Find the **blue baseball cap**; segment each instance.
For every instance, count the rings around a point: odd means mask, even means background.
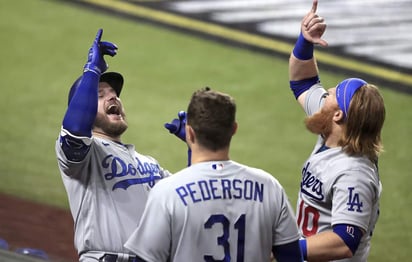
[[[100,78],[99,82],[107,82],[115,91],[118,97],[119,97],[123,86],[124,80],[123,76],[119,73],[115,72],[106,72],[101,75]],[[82,79],[81,75],[72,85],[69,92],[68,99],[68,103],[69,105],[72,98],[80,84]]]
[[[344,119],[346,118],[350,103],[353,96],[356,91],[361,87],[367,84],[367,82],[361,79],[357,78],[348,78],[339,83],[336,88],[336,96],[338,104],[344,115]]]

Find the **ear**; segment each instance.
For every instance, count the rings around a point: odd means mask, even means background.
[[[238,127],[238,123],[236,122],[234,122],[232,134],[232,136],[236,134]]]
[[[186,134],[186,141],[191,144],[193,144],[195,141],[195,133],[193,129],[190,125],[186,124],[185,126]]]
[[[333,121],[336,122],[340,122],[344,120],[344,115],[342,110],[338,109],[339,110],[336,110],[333,117]]]

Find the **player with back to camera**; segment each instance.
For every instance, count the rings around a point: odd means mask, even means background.
[[[303,108],[307,115],[305,123],[308,130],[320,136],[310,156],[303,165],[301,182],[296,214],[298,226],[303,237],[300,243],[305,258],[309,261],[366,261],[369,254],[371,238],[379,213],[379,201],[382,188],[378,171],[378,157],[382,150],[381,133],[385,118],[384,102],[377,87],[358,78],[345,79],[335,87],[325,90],[319,81],[318,70],[314,53],[314,43],[327,47],[327,42],[321,38],[326,28],[323,18],[317,15],[317,0],[315,0],[311,10],[301,21],[301,32],[289,60],[289,70],[290,86],[298,102]]]
[[[108,67],[104,59],[104,55],[114,56],[117,52],[117,46],[110,42],[101,41],[102,31],[100,28],[89,52],[83,74],[70,88],[68,107],[64,117],[59,138],[56,142],[56,151],[59,167],[64,185],[66,189],[75,227],[75,246],[78,252],[80,261],[102,261],[106,262],[137,261],[123,246],[129,236],[137,226],[145,205],[149,191],[157,181],[169,175],[168,171],[164,170],[154,158],[138,153],[133,145],[123,143],[121,137],[128,127],[124,107],[119,97],[123,86],[123,78],[121,74],[114,72],[105,72]]]
[[[204,88],[193,93],[187,110],[185,130],[185,139],[192,152],[192,161],[190,166],[161,181],[152,189],[139,226],[124,245],[144,261],[156,262],[167,261],[257,261],[269,262],[272,250],[278,262],[286,262],[303,261],[299,245],[299,236],[295,218],[284,189],[272,175],[262,170],[237,163],[229,158],[229,149],[231,140],[237,129],[235,101],[231,96],[208,88]]]

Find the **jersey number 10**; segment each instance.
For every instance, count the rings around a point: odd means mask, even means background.
[[[203,259],[207,262],[227,262],[231,261],[230,248],[229,237],[230,221],[225,215],[221,214],[215,214],[210,216],[208,220],[205,222],[204,227],[206,229],[212,228],[214,224],[218,223],[222,225],[223,230],[223,234],[217,237],[217,245],[222,246],[224,251],[224,259],[216,259],[210,255],[205,255]],[[244,249],[245,231],[245,227],[246,221],[245,214],[242,214],[236,221],[234,224],[234,228],[238,231],[237,246],[237,256],[236,262],[244,262]]]
[[[316,234],[316,233],[318,229],[318,221],[320,216],[318,210],[314,208],[311,206],[305,206],[303,200],[300,202],[299,209],[298,218],[297,223],[299,228],[300,227],[304,236],[308,237],[309,236]]]

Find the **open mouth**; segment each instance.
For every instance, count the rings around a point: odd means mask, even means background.
[[[112,104],[108,106],[106,112],[107,115],[116,116],[122,118],[121,109],[117,104]]]
[[[112,104],[111,106],[110,104],[106,111],[107,114],[113,114],[118,115],[120,114],[120,110],[119,106],[115,105],[117,104]]]

